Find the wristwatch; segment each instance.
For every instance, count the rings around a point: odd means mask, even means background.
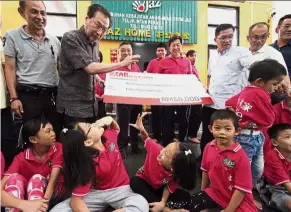
[[[11,103],[16,100],[19,100],[18,97],[14,97],[16,98],[12,98],[8,101]]]

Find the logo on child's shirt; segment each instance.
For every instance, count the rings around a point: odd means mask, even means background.
[[[226,157],[223,159],[223,163],[228,167],[233,168],[235,167],[235,162]]]
[[[115,147],[115,146],[114,142],[111,142],[109,146],[109,151],[112,152],[114,151]]]

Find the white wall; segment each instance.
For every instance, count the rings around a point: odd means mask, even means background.
[[[277,40],[277,35],[275,31],[275,29],[278,23],[279,19],[283,16],[287,14],[291,14],[291,1],[272,1],[273,7],[274,10],[271,12],[269,13],[276,12],[276,15],[274,16],[273,17],[272,37],[273,41]]]

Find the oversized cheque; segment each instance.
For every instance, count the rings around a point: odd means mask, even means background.
[[[150,105],[179,105],[202,104],[213,104],[212,100],[205,90],[203,86],[194,75],[180,75],[158,74],[139,73],[133,72],[113,71],[115,72],[108,73],[106,77],[104,98],[104,102],[111,103],[137,104]]]

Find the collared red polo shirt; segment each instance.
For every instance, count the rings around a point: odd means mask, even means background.
[[[288,109],[287,100],[285,100],[273,106],[273,109],[275,113],[275,124],[286,123],[287,123],[291,124],[291,110],[289,107]]]
[[[279,186],[280,186],[285,183],[287,183],[291,181],[291,162],[286,160],[284,156],[281,154],[277,148],[276,148],[269,150],[265,157],[264,171],[263,175],[268,181],[274,185]]]
[[[156,58],[154,59],[152,59],[149,63],[146,71],[148,72],[146,73],[158,73],[159,64],[162,59]]]
[[[257,211],[256,206],[255,208],[252,192],[252,177],[250,163],[248,158],[246,154],[242,148],[239,143],[235,142],[231,146],[224,150],[220,150],[217,145],[217,141],[215,140],[209,143],[208,143],[204,151],[201,166],[202,170],[208,173],[208,175],[211,185],[210,187],[204,190],[209,196],[223,208],[226,208],[230,201],[232,197],[235,190],[239,190],[246,193],[242,201],[236,210],[236,212],[253,212]]]
[[[143,179],[149,183],[153,188],[158,189],[166,185],[171,193],[175,192],[175,190],[179,187],[177,183],[175,183],[172,179],[172,175],[171,171],[165,170],[163,166],[157,161],[157,158],[164,147],[158,144],[153,140],[149,138],[148,137],[145,141],[145,145],[144,145],[147,151],[147,153],[144,165],[138,170],[136,176],[137,176]]]
[[[29,181],[32,176],[36,174],[39,174],[47,178],[50,176],[52,169],[57,167],[62,168],[63,164],[63,156],[62,145],[57,142],[51,146],[45,158],[42,162],[36,161],[35,157],[31,148],[26,149],[24,152],[22,152],[16,156],[15,157],[12,163],[5,174],[5,176],[8,176],[15,173],[19,174],[23,176]]]
[[[117,70],[121,71],[136,72],[141,72],[140,69],[136,63],[132,63],[134,64],[131,64],[130,68],[126,67],[122,67]]]
[[[97,183],[96,181],[96,187],[92,187],[92,181],[86,185],[82,186],[82,185],[78,186],[73,190],[72,195],[78,197],[82,197],[87,195],[90,189],[100,190],[104,190],[111,189],[126,185],[129,185],[130,180],[125,168],[118,146],[117,141],[118,132],[114,129],[110,129],[105,131],[103,135],[107,140],[104,144],[105,150],[100,152],[100,155],[93,160],[96,162],[95,170]]]
[[[188,58],[182,57],[181,57],[177,59],[170,56],[168,56],[161,60],[159,64],[159,68],[157,69],[157,73],[166,74],[192,74],[192,69],[191,64]]]
[[[261,130],[268,127],[272,126],[275,120],[275,115],[271,101],[270,94],[265,90],[261,88],[253,86],[247,86],[243,91],[227,100],[226,102],[226,106],[229,106],[235,109],[238,117],[240,118],[239,122],[241,129],[250,129]]]

